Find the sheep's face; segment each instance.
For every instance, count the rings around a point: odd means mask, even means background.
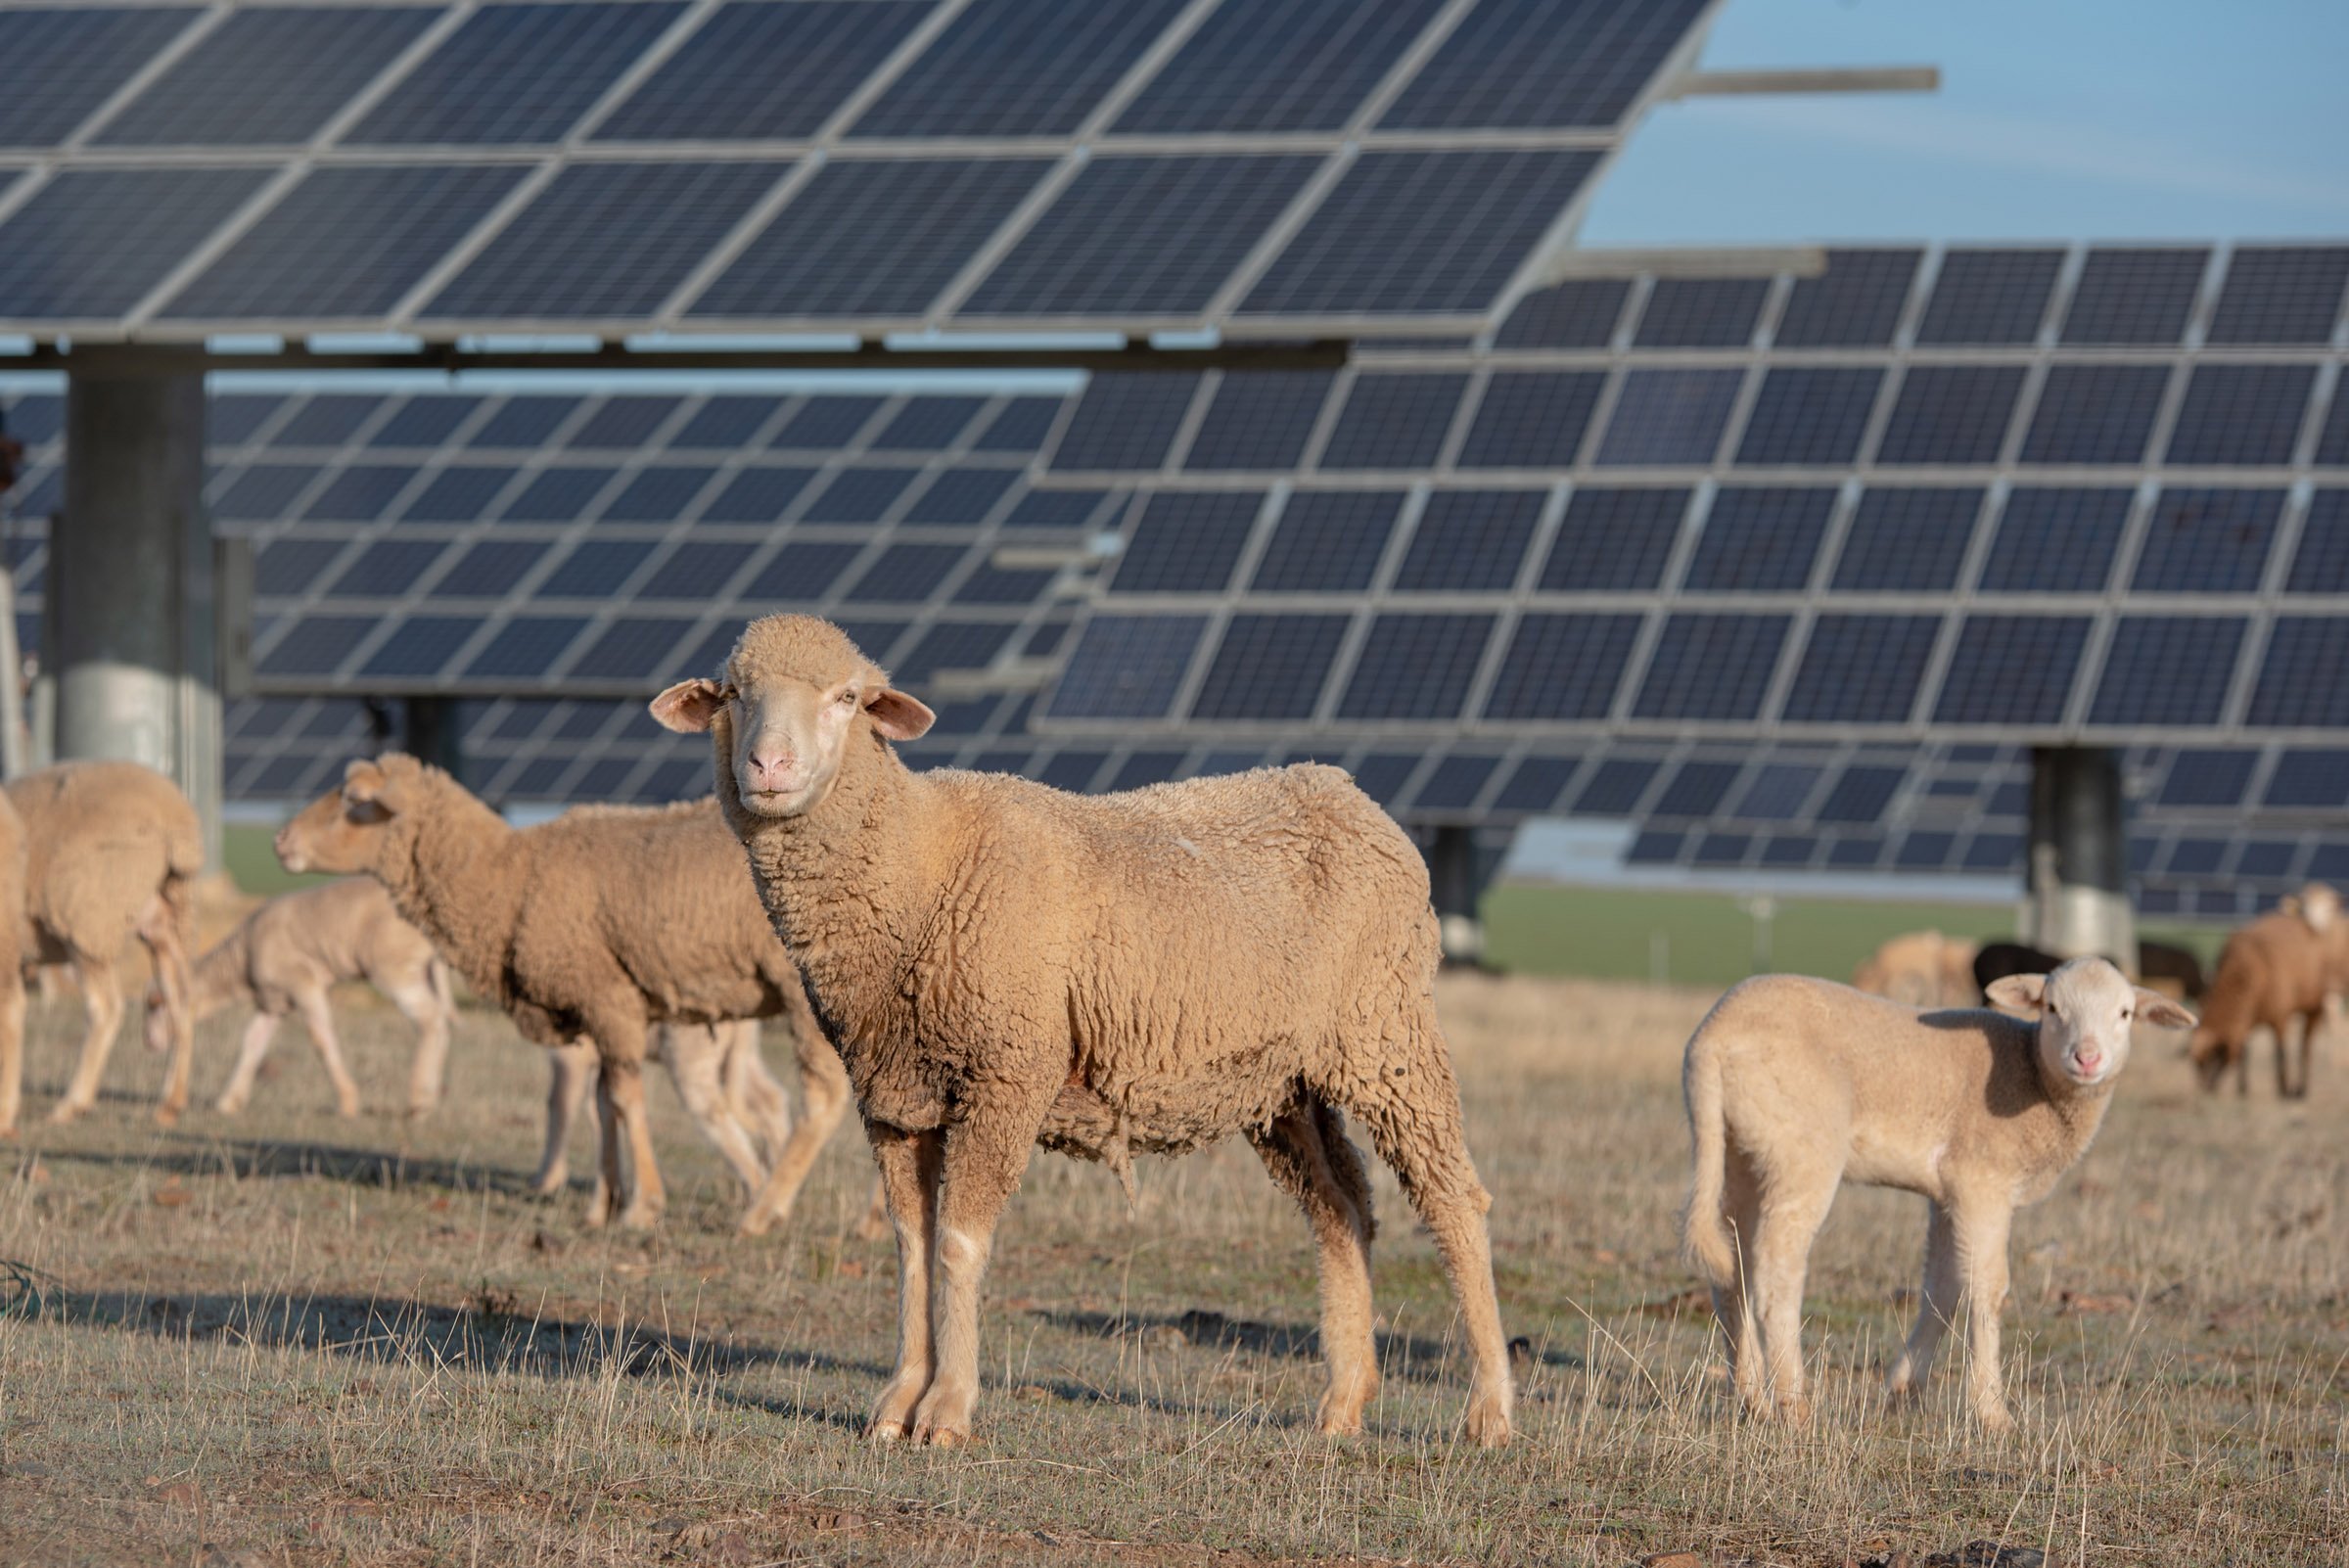
[[[2187,1010],[2157,992],[2131,984],[2111,962],[2094,957],[2070,960],[2049,975],[2019,975],[2003,978],[1989,987],[1989,998],[1999,1005],[2039,1019],[2038,1047],[2045,1071],[2084,1087],[2106,1084],[2122,1070],[2130,1051],[2133,1023],[2140,1021],[2165,1028],[2188,1028],[2196,1021]]]
[[[729,661],[724,681],[687,680],[662,693],[650,706],[655,718],[674,732],[713,732],[742,808],[756,815],[777,818],[797,817],[818,807],[832,791],[850,748],[864,728],[888,740],[913,740],[928,730],[935,715],[919,701],[889,686],[886,674],[863,659],[837,629],[808,618],[775,617],[753,624]],[[760,645],[795,639],[800,645],[788,670]]]
[[[371,870],[378,860],[398,812],[400,792],[391,774],[378,762],[362,760],[348,763],[344,785],[314,801],[281,828],[273,843],[280,860],[290,872],[362,873]]]

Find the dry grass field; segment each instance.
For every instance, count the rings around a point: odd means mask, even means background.
[[[1143,1168],[1133,1210],[1106,1172],[1039,1154],[1003,1228],[990,1284],[981,1440],[961,1453],[866,1449],[855,1433],[893,1350],[893,1254],[849,1236],[868,1187],[861,1140],[840,1137],[786,1234],[738,1242],[723,1170],[664,1089],[654,1093],[673,1206],[653,1238],[584,1230],[584,1185],[554,1203],[528,1196],[545,1067],[497,1018],[466,1015],[443,1113],[413,1128],[381,1113],[340,1124],[307,1045],[289,1028],[252,1112],[155,1130],[146,1111],[159,1065],[126,1039],[98,1118],[0,1146],[0,1255],[25,1271],[0,1287],[0,1561],[37,1563],[1239,1563],[1316,1559],[1624,1564],[1681,1547],[1723,1561],[1833,1565],[1993,1539],[2073,1563],[2349,1562],[2348,1075],[2327,1059],[2305,1105],[2200,1097],[2170,1040],[2143,1040],[2102,1140],[2049,1203],[2018,1218],[2008,1348],[2020,1431],[1998,1440],[1968,1430],[1947,1374],[1920,1409],[1884,1409],[1875,1383],[1907,1317],[1922,1206],[1901,1195],[1848,1191],[1819,1241],[1809,1314],[1820,1407],[1807,1430],[1735,1419],[1674,1235],[1686,1151],[1676,1082],[1680,1046],[1710,995],[1608,984],[1447,977],[1442,992],[1493,1213],[1506,1328],[1527,1338],[1518,1443],[1489,1454],[1456,1440],[1465,1369],[1432,1249],[1382,1171],[1376,1257],[1387,1379],[1362,1441],[1318,1439],[1309,1237],[1243,1146]],[[408,1036],[393,1014],[351,1004],[345,1035],[372,1109],[396,1105]],[[70,1000],[35,1014],[30,1051],[34,1118],[62,1082],[77,1018]],[[239,1019],[207,1025],[198,1089],[216,1089]]]

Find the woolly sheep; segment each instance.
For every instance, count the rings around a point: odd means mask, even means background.
[[[428,1112],[440,1098],[453,1006],[446,966],[438,958],[428,938],[400,918],[381,885],[369,878],[350,878],[283,894],[261,904],[194,964],[190,1011],[195,1023],[233,1003],[253,1006],[234,1070],[213,1108],[226,1115],[243,1110],[277,1028],[289,1013],[299,1013],[336,1091],[339,1113],[345,1118],[358,1115],[359,1093],[340,1055],[328,992],[336,983],[364,978],[386,996],[419,1032],[411,1067],[408,1107],[411,1116]],[[146,1026],[149,1046],[160,1051],[168,1045],[169,1013],[160,985],[148,992]]]
[[[1367,1268],[1372,1201],[1340,1112],[1359,1117],[1437,1239],[1477,1364],[1466,1428],[1479,1443],[1506,1441],[1512,1394],[1483,1219],[1490,1203],[1463,1144],[1458,1093],[1432,1000],[1439,943],[1424,862],[1402,831],[1338,769],[1301,765],[1085,799],[1007,775],[907,769],[887,743],[919,737],[933,718],[827,622],[780,615],[752,623],[733,649],[722,683],[688,679],[655,700],[654,715],[670,728],[712,734],[719,803],[746,851],[776,932],[802,962],[818,1016],[842,1052],[879,1166],[900,1255],[899,1359],[867,1427],[876,1440],[965,1441],[978,1389],[978,1298],[996,1222],[1036,1144],[1103,1162],[1130,1183],[1130,1151],[1180,1154],[1238,1131],[1307,1213],[1318,1242],[1329,1385],[1317,1415],[1323,1432],[1355,1432],[1377,1379]]]
[[[1972,942],[1947,936],[1935,930],[1900,935],[1887,940],[1854,972],[1853,987],[1911,1006],[1971,1006],[1980,999],[1971,973],[1978,945]]]
[[[2337,895],[2318,884],[2287,908],[2269,911],[2237,930],[2226,943],[2203,1002],[2203,1019],[2189,1039],[2188,1051],[2205,1090],[2216,1091],[2232,1067],[2238,1094],[2248,1093],[2249,1040],[2263,1025],[2274,1034],[2276,1082],[2280,1098],[2305,1097],[2315,1035],[2349,965],[2349,922],[2339,919]],[[2297,1082],[2287,1060],[2287,1042],[2293,1023],[2299,1023]]]
[[[2012,976],[1995,982],[1990,999],[2034,1021],[1981,1009],[1919,1012],[1826,981],[1788,975],[1760,976],[1730,989],[1695,1031],[1684,1053],[1683,1093],[1693,1136],[1693,1177],[1684,1237],[1709,1284],[1737,1390],[1748,1410],[1799,1416],[1806,1409],[1799,1334],[1808,1251],[1844,1179],[1918,1192],[1929,1204],[1921,1310],[1888,1381],[1896,1396],[1921,1393],[1942,1334],[1963,1301],[1971,1303],[1970,1407],[1977,1420],[1994,1429],[2010,1425],[2001,1379],[1999,1314],[2006,1293],[2008,1231],[2013,1209],[2044,1197],[2095,1137],[2130,1050],[2132,1019],[2171,1028],[2191,1025],[2191,1015],[2160,994],[2134,986],[2101,957],[2067,962],[2048,976]]]
[[[813,1023],[796,966],[771,934],[744,872],[740,852],[709,800],[652,808],[585,807],[518,831],[443,771],[397,753],[348,764],[344,785],[310,804],[278,833],[277,852],[288,868],[370,873],[384,883],[400,913],[427,933],[477,992],[504,1006],[527,1039],[547,1046],[591,1040],[597,1053],[602,1200],[591,1217],[598,1222],[617,1205],[622,1225],[649,1228],[666,1203],[645,1110],[641,1071],[655,1023],[713,1024],[757,1016],[788,1019],[808,1111],[743,1216],[742,1230],[756,1234],[785,1217],[820,1147],[846,1112],[847,1082],[839,1061]],[[758,1156],[721,1096],[697,1103],[714,1080],[678,1075],[695,1119],[740,1172],[759,1169]],[[550,1096],[550,1141],[565,1084],[561,1073]],[[621,1164],[623,1139],[635,1181],[631,1190]]]
[[[30,937],[24,923],[24,886],[26,855],[23,825],[5,792],[0,790],[0,1138],[16,1135],[21,1105],[23,1067],[22,1055],[26,1003],[24,962]]]
[[[134,933],[151,953],[167,1019],[170,1063],[156,1117],[163,1125],[173,1125],[186,1107],[193,1053],[190,955],[193,945],[193,884],[204,863],[202,831],[194,808],[172,781],[148,767],[126,761],[79,761],[35,771],[5,786],[24,830],[26,910],[33,956],[39,963],[71,963],[86,1004],[88,1027],[75,1073],[49,1120],[63,1123],[92,1108],[124,1012],[115,971],[124,947]],[[10,1085],[0,1095],[15,1097],[18,1073],[9,1072]]]

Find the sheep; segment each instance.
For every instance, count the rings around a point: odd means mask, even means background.
[[[23,825],[26,850],[24,904],[33,945],[26,954],[44,964],[70,962],[86,1003],[88,1026],[76,1070],[49,1120],[62,1124],[92,1108],[124,1012],[115,970],[126,942],[134,933],[151,953],[168,1026],[170,1063],[155,1118],[164,1126],[174,1125],[187,1105],[195,1031],[189,1009],[194,880],[204,868],[203,836],[196,810],[169,778],[134,762],[82,760],[44,768],[5,786]]]
[[[2013,1209],[2044,1197],[2085,1151],[2103,1119],[2130,1049],[2132,1021],[2187,1028],[2193,1016],[2159,993],[2132,986],[2106,959],[2072,959],[2048,976],[2008,976],[1993,983],[1989,999],[2033,1021],[1981,1009],[1919,1012],[1823,980],[1788,975],[1758,976],[1729,990],[1690,1037],[1683,1063],[1683,1097],[1693,1135],[1693,1174],[1684,1239],[1708,1283],[1740,1401],[1751,1412],[1799,1418],[1806,1410],[1799,1335],[1807,1254],[1839,1185],[1847,1179],[1921,1193],[1930,1203],[1921,1310],[1888,1380],[1895,1397],[1921,1393],[1941,1336],[1962,1300],[1971,1302],[1970,1407],[1976,1419],[1992,1430],[2010,1426],[2000,1371],[1999,1313],[2006,1291],[2007,1237]]]
[[[276,1030],[290,1012],[299,1013],[336,1091],[339,1114],[349,1119],[359,1112],[359,1092],[342,1059],[328,999],[331,985],[365,977],[418,1029],[410,1078],[408,1114],[421,1116],[439,1101],[454,1006],[447,970],[425,936],[400,918],[381,885],[368,878],[352,878],[286,893],[263,903],[195,963],[189,1006],[194,1023],[235,1002],[254,1007],[230,1080],[214,1102],[215,1111],[233,1115],[244,1109]],[[170,1021],[163,989],[155,985],[147,994],[146,1034],[150,1049],[167,1049]]]
[[[1973,1006],[1981,994],[1971,979],[1977,944],[1932,930],[1900,935],[1889,939],[1856,969],[1852,983],[1857,989],[1912,1006]]]
[[[797,968],[769,931],[734,845],[711,799],[660,807],[582,807],[528,829],[515,829],[443,771],[397,753],[349,762],[343,785],[308,805],[277,834],[277,853],[288,869],[370,873],[385,885],[401,915],[425,931],[479,993],[502,1004],[527,1039],[552,1046],[592,1041],[596,1052],[602,1185],[589,1219],[648,1229],[666,1205],[640,1081],[652,1025],[782,1017],[790,1023],[808,1112],[767,1171],[726,1102],[721,1075],[669,1063],[688,1111],[756,1192],[739,1226],[754,1235],[785,1218],[818,1151],[846,1112],[848,1085],[842,1067],[810,1017]],[[549,1103],[549,1167],[554,1166],[564,1094],[576,1092],[559,1071]],[[634,1181],[623,1178],[621,1148],[624,1137]]]
[[[23,825],[5,791],[0,791],[0,1138],[17,1134],[22,1093],[22,1055],[26,1003],[24,956],[30,940],[24,922],[26,854]]]
[[[1327,1386],[1316,1423],[1328,1435],[1356,1432],[1377,1378],[1366,1264],[1374,1222],[1366,1174],[1344,1130],[1343,1112],[1359,1117],[1436,1238],[1477,1364],[1465,1428],[1482,1445],[1507,1441],[1513,1394],[1494,1288],[1485,1215],[1491,1203],[1463,1144],[1459,1096],[1431,993],[1440,949],[1426,865],[1406,835],[1337,768],[1298,765],[1086,798],[1004,774],[908,770],[888,743],[918,738],[934,719],[830,623],[777,615],[749,624],[717,680],[688,679],[661,694],[651,710],[671,730],[710,733],[719,803],[745,850],[776,933],[800,959],[819,1019],[842,1053],[879,1167],[899,1253],[899,1356],[866,1427],[870,1438],[952,1445],[969,1439],[978,1388],[978,1299],[996,1222],[1036,1145],[1106,1163],[1130,1187],[1131,1151],[1179,1154],[1239,1132],[1307,1214],[1318,1244]]]
[[[2306,1096],[2314,1037],[2344,975],[2349,975],[2349,922],[2337,919],[2337,896],[2327,902],[2331,890],[2324,888],[2313,897],[2305,893],[2292,908],[2272,910],[2238,929],[2226,943],[2204,1000],[2203,1018],[2188,1041],[2188,1052],[2205,1091],[2216,1091],[2232,1067],[2238,1095],[2248,1093],[2249,1042],[2252,1032],[2265,1025],[2276,1040],[2275,1073],[2280,1098]],[[2287,1040],[2292,1022],[2299,1022],[2297,1082],[2287,1060]]]

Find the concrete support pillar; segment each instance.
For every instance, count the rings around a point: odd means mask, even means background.
[[[1430,872],[1432,902],[1439,918],[1444,960],[1449,964],[1482,964],[1484,953],[1484,931],[1478,904],[1485,884],[1472,830],[1464,826],[1445,826],[1434,829],[1425,851]]]
[[[404,699],[405,749],[410,755],[443,769],[460,783],[470,786],[462,745],[462,736],[456,699],[437,696],[412,696]]]
[[[2034,750],[2030,822],[2029,901],[2032,928],[2026,938],[2034,945],[2064,957],[2101,953],[2134,977],[2138,971],[2138,950],[2127,888],[2126,817],[2119,753],[2108,749],[2044,748]]]
[[[136,761],[170,775],[186,791],[205,824],[207,864],[220,864],[221,712],[215,669],[213,557],[208,519],[204,510],[206,397],[203,373],[117,369],[96,350],[75,353],[67,392],[65,503],[51,536],[44,639],[55,689],[54,746],[56,758]]]

